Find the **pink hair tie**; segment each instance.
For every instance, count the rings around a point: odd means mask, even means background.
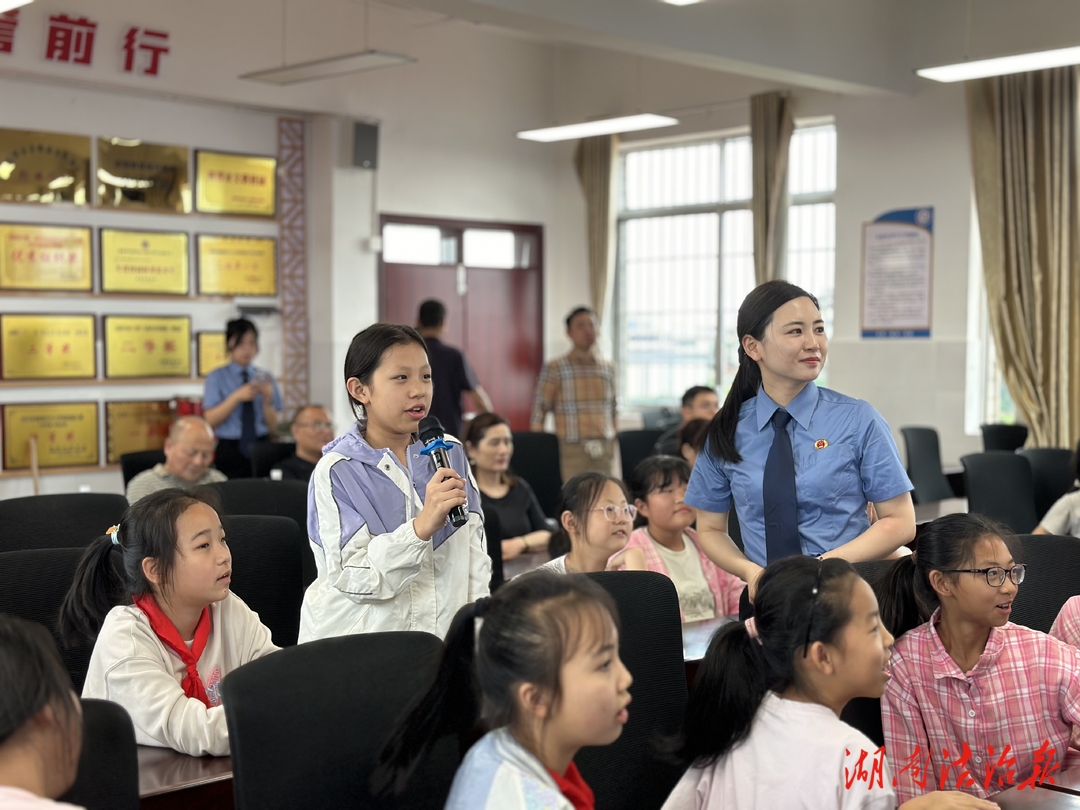
[[[745,622],[745,627],[749,637],[755,640],[760,644],[762,643],[756,627],[755,617],[750,617]]]

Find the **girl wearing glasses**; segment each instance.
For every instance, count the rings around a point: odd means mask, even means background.
[[[955,514],[939,518],[922,528],[917,554],[896,562],[880,586],[882,622],[896,638],[892,660],[892,676],[881,703],[887,757],[897,780],[897,796],[904,801],[945,780],[949,786],[983,798],[1062,767],[1074,725],[1080,725],[1080,651],[1043,633],[1008,622],[1026,568],[1014,560],[1016,538],[1004,525],[975,514]]]
[[[897,804],[889,765],[869,737],[839,719],[843,707],[854,697],[880,697],[888,683],[891,635],[882,625],[874,592],[845,560],[793,556],[768,565],[759,580],[754,623],[729,623],[713,636],[688,700],[683,727],[672,753],[690,767],[664,805],[662,810],[773,810],[895,810]],[[904,805],[901,809],[942,808],[993,810],[994,804],[961,793],[932,793]],[[850,776],[862,769],[867,774],[861,779]]]
[[[575,476],[563,486],[556,511],[559,515],[560,529],[551,536],[549,549],[554,558],[539,568],[560,573],[583,573],[610,570],[646,570],[644,556],[639,548],[626,548],[637,509],[628,503],[629,494],[621,480],[595,471]]]

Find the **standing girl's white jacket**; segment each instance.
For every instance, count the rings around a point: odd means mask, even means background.
[[[432,460],[420,452],[425,445],[418,441],[409,446],[407,470],[389,450],[375,450],[365,440],[357,423],[344,435],[326,446],[309,484],[308,529],[319,575],[307,590],[301,611],[300,642],[353,633],[410,630],[426,631],[444,638],[457,611],[464,605],[489,594],[491,563],[486,550],[480,499],[459,441],[448,436],[450,462],[457,473],[466,479],[469,521],[458,529],[447,523],[428,541],[418,538],[412,522],[422,512],[426,486],[436,469]]]

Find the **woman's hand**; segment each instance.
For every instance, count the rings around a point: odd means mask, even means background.
[[[643,552],[639,547],[628,547],[617,553],[610,558],[607,566],[607,570],[630,570],[643,571],[647,569]]]
[[[414,529],[418,537],[423,540],[428,540],[445,524],[448,513],[456,506],[464,506],[467,501],[465,480],[449,467],[436,470],[426,487],[424,506],[420,514],[414,521]]]
[[[975,797],[968,794],[956,791],[935,791],[908,801],[900,806],[900,810],[999,810],[999,805],[991,801]]]
[[[513,537],[515,538],[504,539],[501,546],[502,554],[503,561],[515,559],[526,551],[525,540],[521,537]]]
[[[259,394],[261,389],[257,383],[253,382],[243,384],[235,390],[232,395],[238,402],[249,402],[254,400]]]

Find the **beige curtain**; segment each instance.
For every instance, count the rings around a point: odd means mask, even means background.
[[[592,137],[580,140],[574,153],[574,162],[586,199],[589,277],[592,305],[599,319],[603,319],[613,286],[616,249],[616,195],[618,135]]]
[[[968,82],[967,95],[974,178],[990,322],[1003,375],[1020,417],[1029,426],[1034,446],[1071,447],[1080,435],[1080,269],[1077,220],[1077,68],[1069,67]]]
[[[790,98],[778,91],[751,96],[751,127],[753,182],[751,207],[753,215],[755,273],[757,284],[776,278],[783,278],[785,274],[788,157],[793,124]]]

